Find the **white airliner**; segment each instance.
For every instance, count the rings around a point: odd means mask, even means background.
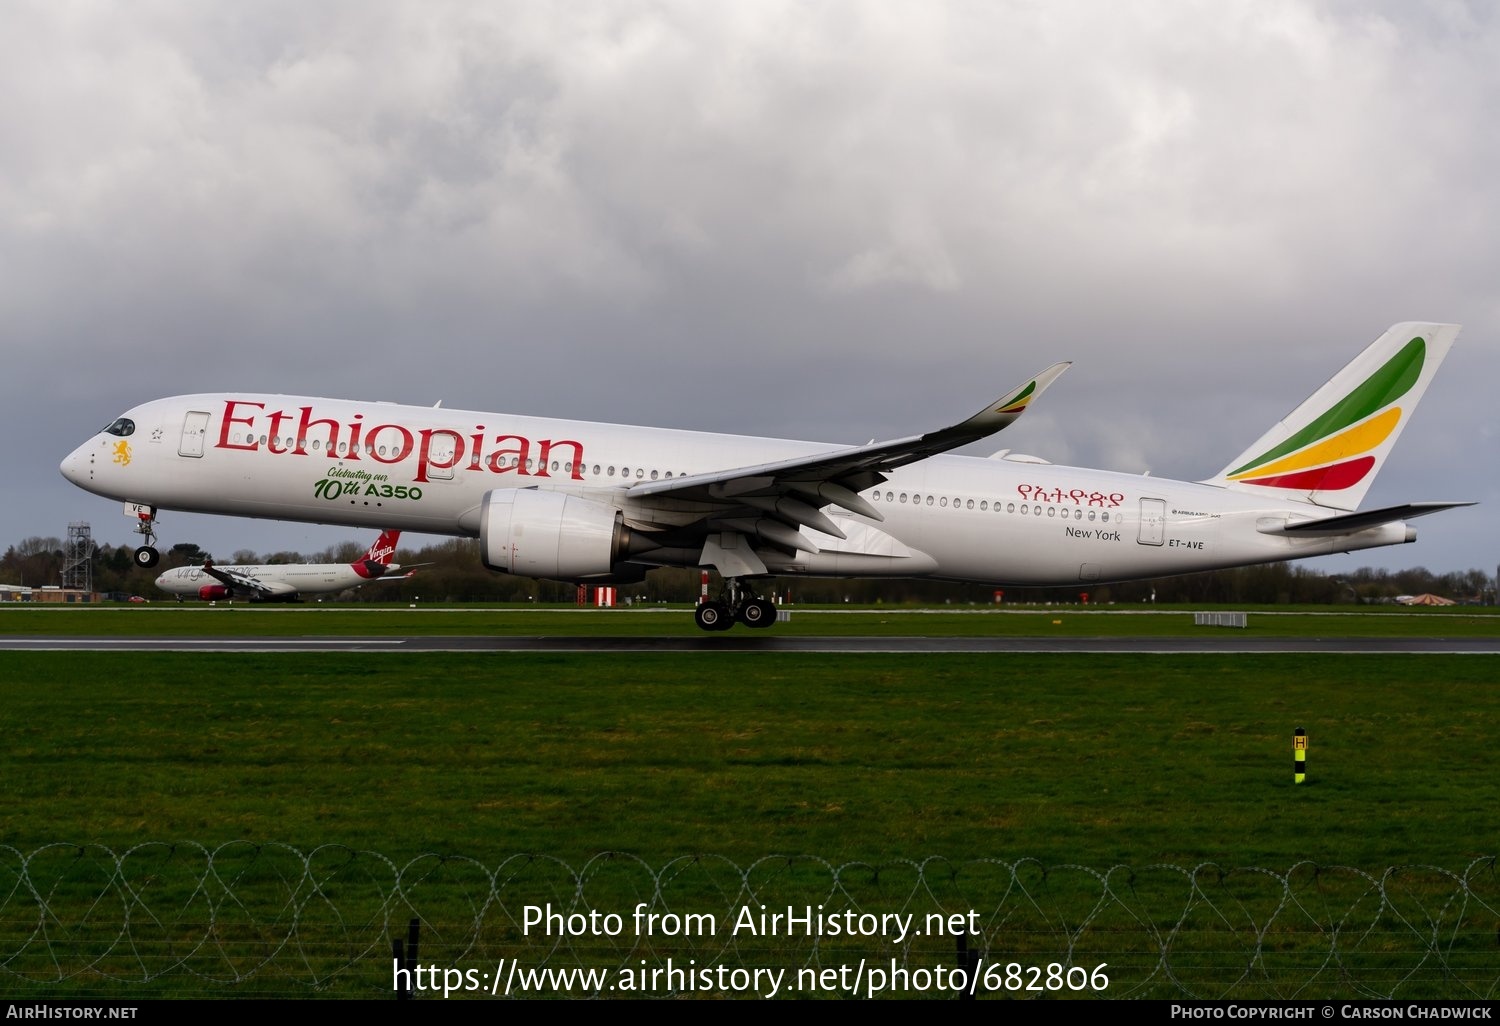
[[[1459,331],[1457,324],[1402,323],[1394,326],[1218,473],[1197,483],[1070,467],[1003,452],[984,458],[947,454],[1007,427],[1069,364],[1055,364],[963,422],[922,435],[852,446],[319,398],[233,392],[172,397],[134,407],[69,455],[60,466],[65,477],[86,490],[124,502],[146,543],[136,554],[140,565],[153,565],[155,513],[167,509],[478,537],[488,568],[532,577],[605,583],[634,581],[654,566],[714,568],[726,579],[722,595],[697,607],[695,620],[705,631],[773,624],[776,608],[753,585],[767,575],[923,577],[1016,586],[1092,585],[1306,557],[1413,541],[1409,519],[1469,502],[1426,502],[1355,512]]]
[[[206,601],[243,597],[253,602],[292,602],[307,594],[331,594],[377,580],[398,580],[411,576],[410,572],[401,575],[402,566],[391,562],[401,532],[387,529],[360,559],[348,564],[277,564],[214,566],[210,560],[200,566],[185,566],[166,571],[155,580],[156,587],[180,597],[195,596]]]

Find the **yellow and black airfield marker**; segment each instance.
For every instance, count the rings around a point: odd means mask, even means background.
[[[1302,728],[1297,728],[1294,733],[1294,784],[1301,784],[1305,782],[1306,776],[1306,763],[1307,741],[1306,731]]]

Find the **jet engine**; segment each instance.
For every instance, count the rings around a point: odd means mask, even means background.
[[[481,560],[489,569],[525,576],[563,580],[575,580],[609,573],[627,554],[630,544],[630,529],[624,525],[622,510],[574,495],[533,489],[494,489],[484,495],[480,518]]]
[[[206,601],[211,601],[230,598],[232,593],[229,588],[222,584],[215,584],[213,585],[204,585],[198,589],[198,595],[201,600]]]

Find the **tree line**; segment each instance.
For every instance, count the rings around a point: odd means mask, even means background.
[[[995,602],[1254,604],[1340,604],[1389,602],[1402,595],[1437,594],[1463,603],[1492,604],[1496,602],[1495,580],[1479,569],[1438,573],[1421,567],[1396,571],[1366,567],[1350,573],[1332,575],[1291,563],[1275,563],[1147,581],[1065,588],[1005,588],[919,580],[776,578],[764,590],[793,603],[856,603],[991,604]],[[477,539],[452,539],[417,549],[400,548],[395,560],[403,565],[422,564],[412,578],[369,584],[336,597],[343,602],[517,602],[566,603],[575,601],[576,586],[491,572],[482,566]],[[161,564],[148,570],[135,566],[131,546],[97,545],[92,557],[93,590],[110,598],[169,599],[153,585],[158,574],[173,567],[200,564],[211,555],[192,543],[178,543],[162,553]],[[64,544],[56,537],[32,537],[9,547],[0,559],[0,583],[36,587],[59,585],[65,561]],[[643,581],[618,586],[619,598],[652,603],[696,601],[702,586],[698,570],[664,568],[649,572]],[[351,540],[316,553],[238,551],[215,563],[350,563],[364,556],[365,544]],[[710,592],[718,591],[718,575],[712,575]]]

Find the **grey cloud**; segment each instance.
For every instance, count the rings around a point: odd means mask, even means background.
[[[1494,496],[1495,224],[1495,23],[1481,8],[1324,3],[950,4],[391,3],[125,6],[18,4],[0,46],[0,89],[13,100],[0,128],[0,323],[6,343],[5,416],[39,442],[6,450],[7,535],[58,534],[70,518],[125,523],[57,478],[57,458],[125,406],[163,394],[230,387],[323,393],[852,442],[941,424],[1057,358],[1078,364],[1003,444],[1061,461],[1188,478],[1210,474],[1394,320],[1463,320],[1468,328],[1376,490],[1389,500]],[[1461,514],[1414,546],[1370,558],[1455,567],[1487,562],[1488,510]],[[181,517],[219,549],[295,547],[306,528]]]

